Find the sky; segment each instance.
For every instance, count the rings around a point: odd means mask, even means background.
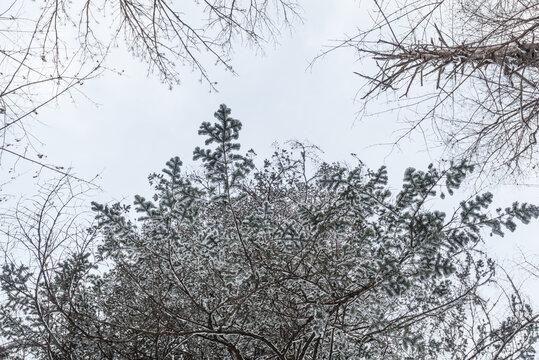
[[[148,174],[159,171],[168,159],[177,155],[190,166],[193,148],[202,143],[197,131],[201,121],[213,121],[213,113],[222,102],[232,108],[232,116],[242,121],[241,143],[245,152],[252,147],[263,159],[271,154],[275,142],[283,144],[286,140],[298,140],[317,145],[324,151],[322,158],[328,161],[354,161],[349,154],[354,153],[370,167],[388,166],[391,183],[398,186],[407,167],[425,168],[428,164],[438,160],[441,151],[432,145],[427,149],[421,134],[416,134],[400,143],[398,149],[390,145],[406,127],[396,112],[388,112],[374,117],[362,118],[359,113],[361,105],[357,92],[361,84],[354,72],[364,66],[350,48],[335,51],[311,64],[316,55],[336,43],[331,40],[344,38],[368,20],[366,10],[358,2],[339,0],[330,2],[314,1],[304,2],[304,23],[297,23],[291,31],[284,31],[278,43],[265,48],[263,52],[239,46],[235,48],[232,62],[238,75],[210,67],[212,80],[217,82],[218,91],[210,91],[207,84],[199,82],[199,75],[185,67],[182,84],[170,90],[155,77],[148,76],[146,66],[119,49],[114,50],[109,60],[118,70],[124,70],[121,75],[108,74],[88,82],[80,89],[85,94],[62,99],[40,112],[37,123],[30,129],[39,136],[47,162],[72,168],[73,173],[88,180],[99,174],[96,183],[101,189],[93,193],[93,199],[102,202],[124,201],[131,204],[134,194],[150,195],[147,179]],[[539,262],[538,221],[502,238],[486,238],[485,246],[504,266],[517,272],[524,253],[529,261]],[[508,206],[514,201],[539,202],[539,187],[503,184],[489,188],[500,206]],[[12,194],[11,202],[22,196],[32,196],[33,183],[55,175],[44,171],[37,180],[28,176],[7,186],[4,190]],[[539,299],[538,278],[518,275],[524,282],[524,287],[532,297]],[[26,164],[18,164],[18,172],[30,174],[33,170],[25,169]],[[389,106],[381,100],[374,106],[382,111]],[[526,183],[539,183],[529,178]]]

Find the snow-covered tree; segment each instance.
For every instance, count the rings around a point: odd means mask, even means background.
[[[163,172],[148,177],[156,192],[151,201],[136,195],[134,205],[138,218],[130,217],[130,206],[93,204],[98,220],[77,247],[55,246],[54,240],[45,241],[56,225],[39,214],[22,221],[18,239],[30,249],[34,262],[28,267],[6,260],[0,279],[3,300],[0,309],[1,349],[8,358],[91,359],[478,359],[534,359],[538,316],[515,288],[503,288],[507,298],[506,307],[496,306],[480,293],[496,286],[496,264],[480,250],[481,234],[487,229],[497,236],[514,229],[516,220],[526,223],[539,215],[538,206],[516,203],[506,209],[488,210],[493,195],[486,193],[462,201],[454,212],[446,213],[434,207],[457,190],[472,167],[464,163],[454,164],[447,169],[406,170],[401,191],[390,191],[385,167],[371,172],[360,162],[354,167],[338,163],[312,163],[307,147],[278,150],[257,168],[253,152],[241,153],[238,138],[242,123],[230,117],[230,109],[222,104],[215,114],[217,123],[203,123],[198,133],[205,137],[205,147],[194,150],[194,159],[203,163],[199,171],[184,173],[178,156],[167,162]],[[43,207],[45,214],[55,200],[53,195]]]

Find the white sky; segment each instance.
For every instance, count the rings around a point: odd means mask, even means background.
[[[291,35],[285,33],[277,46],[267,48],[265,54],[255,54],[249,49],[236,48],[232,63],[239,76],[233,76],[216,68],[211,68],[212,79],[218,82],[219,92],[209,92],[207,84],[198,82],[198,75],[186,68],[183,84],[170,91],[154,77],[148,77],[144,65],[117,50],[110,59],[116,68],[125,70],[123,77],[109,74],[86,84],[83,88],[84,94],[99,106],[81,96],[72,101],[65,99],[41,112],[39,118],[43,125],[35,125],[32,130],[44,144],[43,150],[49,163],[73,167],[78,176],[89,179],[99,173],[98,185],[103,189],[95,198],[103,202],[126,199],[129,204],[136,193],[149,194],[147,174],[159,171],[170,157],[178,155],[185,162],[190,163],[193,148],[201,143],[197,131],[201,121],[213,121],[213,113],[222,102],[232,108],[232,116],[243,122],[241,137],[244,151],[254,147],[260,158],[271,154],[273,141],[283,142],[290,139],[305,140],[322,148],[325,152],[323,158],[330,161],[351,160],[350,153],[355,153],[373,169],[385,163],[389,168],[392,184],[398,185],[406,168],[410,166],[421,168],[438,159],[437,151],[426,152],[422,137],[418,133],[408,142],[401,143],[401,149],[391,152],[390,146],[372,146],[395,141],[397,131],[406,126],[397,122],[398,113],[387,113],[376,118],[356,119],[360,105],[353,100],[360,85],[358,77],[352,73],[363,65],[355,61],[355,54],[348,49],[332,53],[315,63],[314,67],[308,68],[309,63],[332,39],[345,38],[344,34],[352,34],[367,13],[354,1],[339,0],[330,2],[314,1],[305,2],[304,24],[297,24]],[[516,268],[523,252],[531,262],[539,263],[539,220],[504,238],[487,238],[486,245],[508,268]],[[491,189],[501,206],[509,205],[515,200],[539,203],[539,187],[501,185]],[[4,189],[16,197],[21,194],[31,195],[30,175],[24,181],[19,179]],[[524,287],[539,300],[539,281],[529,277]],[[387,105],[381,102],[377,105],[382,111]],[[24,172],[24,164],[19,164],[18,170]],[[51,175],[44,172],[41,179]]]

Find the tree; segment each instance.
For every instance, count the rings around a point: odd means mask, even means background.
[[[488,208],[493,196],[487,192],[462,201],[453,214],[434,209],[440,200],[454,193],[473,167],[463,162],[440,171],[431,166],[425,171],[407,169],[401,191],[391,193],[385,167],[370,172],[360,161],[356,166],[311,162],[312,155],[305,146],[278,150],[257,169],[253,151],[241,154],[238,139],[242,125],[223,104],[215,114],[216,123],[203,122],[198,133],[205,137],[205,148],[196,147],[193,158],[203,163],[199,171],[184,173],[178,156],[168,161],[162,173],[149,175],[155,191],[152,201],[136,195],[134,205],[139,218],[130,219],[130,205],[93,203],[98,222],[84,233],[62,231],[56,190],[42,202],[38,210],[19,213],[20,230],[11,229],[7,236],[26,246],[33,261],[28,265],[6,260],[0,279],[4,301],[0,309],[1,350],[10,358],[165,359],[492,359],[534,359],[539,317],[515,287],[503,287],[508,306],[499,308],[480,293],[497,285],[496,264],[480,250],[481,234],[487,228],[496,236],[515,229],[515,220],[525,223],[539,216],[539,206],[518,203],[490,214]],[[76,247],[62,242],[77,235]]]
[[[486,173],[500,171],[502,175],[521,175],[537,165],[537,134],[539,127],[539,42],[539,4],[533,0],[491,0],[471,1],[463,0],[409,1],[373,0],[377,10],[374,23],[368,25],[342,44],[357,50],[361,57],[373,60],[376,65],[376,71],[365,70],[357,74],[366,80],[362,99],[368,104],[370,99],[389,93],[395,94],[397,108],[408,106],[421,114],[413,118],[411,131],[427,126],[425,120],[431,119],[433,128],[450,153],[460,158],[466,157],[479,164]]]
[[[34,146],[35,134],[28,133],[29,120],[34,117],[42,107],[62,96],[77,95],[83,83],[106,72],[123,72],[108,60],[111,50],[123,42],[129,53],[148,65],[148,73],[156,74],[168,86],[179,84],[185,69],[198,72],[201,79],[214,89],[216,83],[212,81],[207,65],[213,63],[234,73],[230,57],[231,51],[238,42],[257,48],[274,40],[281,30],[299,17],[299,7],[295,0],[212,0],[180,2],[169,0],[87,0],[83,1],[45,0],[34,2],[13,0],[0,5],[0,35],[3,39],[0,51],[0,115],[2,119],[0,126],[0,156],[8,155],[35,163],[65,175],[63,168],[47,165],[43,160],[43,156]]]

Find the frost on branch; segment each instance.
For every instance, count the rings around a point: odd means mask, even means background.
[[[462,203],[454,213],[439,211],[434,205],[457,190],[472,167],[465,163],[454,164],[447,169],[407,170],[401,191],[391,193],[385,167],[372,172],[361,164],[352,167],[337,163],[321,163],[309,174],[306,154],[280,148],[258,168],[251,154],[243,155],[238,141],[242,123],[230,117],[231,111],[223,104],[215,114],[216,123],[203,123],[199,133],[205,137],[205,148],[195,148],[194,158],[201,163],[200,172],[186,173],[178,156],[168,161],[162,173],[149,176],[156,193],[151,200],[135,196],[136,219],[130,219],[128,206],[95,204],[99,250],[94,255],[87,249],[55,263],[53,255],[41,261],[39,271],[14,265],[4,266],[0,281],[8,300],[0,311],[1,337],[9,341],[2,346],[8,355],[31,353],[38,357],[185,359],[450,359],[533,358],[537,331],[537,316],[516,289],[506,289],[507,307],[498,308],[495,318],[488,310],[492,304],[477,293],[487,284],[495,284],[495,264],[477,248],[484,227],[496,234],[514,230],[515,219],[525,223],[539,215],[539,207],[522,203],[492,213],[488,211],[493,195],[486,193]]]

